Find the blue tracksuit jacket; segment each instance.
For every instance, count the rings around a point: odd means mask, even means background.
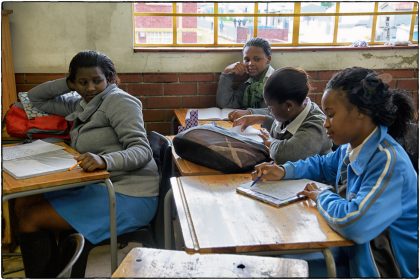
[[[418,277],[418,212],[417,175],[406,152],[387,132],[387,127],[380,126],[377,130],[364,145],[356,159],[348,167],[348,185],[345,198],[338,195],[338,189],[334,192],[328,190],[323,192],[318,196],[317,205],[319,211],[333,229],[348,239],[352,240],[357,244],[346,249],[351,277]],[[315,156],[295,162],[288,162],[283,165],[286,171],[285,179],[294,179],[305,178],[326,182],[337,187],[343,159],[346,153],[348,144],[339,147],[335,152],[322,156]]]

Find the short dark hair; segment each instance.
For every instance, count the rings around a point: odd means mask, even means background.
[[[270,43],[266,40],[262,38],[258,37],[257,37],[249,39],[243,46],[243,52],[246,47],[248,47],[253,46],[262,48],[266,56],[271,56],[271,48]]]
[[[76,73],[79,68],[94,67],[100,67],[106,78],[109,83],[118,83],[118,77],[113,63],[109,57],[102,53],[96,51],[90,50],[85,50],[87,51],[82,51],[75,55],[72,59],[69,66],[69,74],[67,79],[73,82],[75,81]]]
[[[303,70],[295,68],[289,67],[285,67],[276,70],[267,80],[264,89],[264,96],[266,99],[273,100],[279,103],[283,103],[288,100],[292,100],[299,104],[302,104],[306,97],[310,89],[310,87],[307,73]]]
[[[363,113],[369,116],[376,125],[383,125],[388,127],[388,133],[395,138],[403,136],[408,128],[408,123],[413,119],[414,113],[414,107],[412,99],[404,91],[397,89],[389,89],[389,86],[383,82],[375,71],[360,67],[352,67],[343,70],[334,75],[326,85],[326,90],[341,90],[351,104],[355,106]]]

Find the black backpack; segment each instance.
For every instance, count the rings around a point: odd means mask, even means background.
[[[173,140],[173,145],[176,152],[180,157],[198,164],[227,173],[240,173],[253,170],[255,165],[270,160],[268,150],[263,144],[220,127],[211,124],[207,124],[191,128],[176,135]]]

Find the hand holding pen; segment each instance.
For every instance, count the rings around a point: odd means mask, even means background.
[[[280,180],[284,177],[285,173],[285,172],[284,168],[277,165],[273,162],[266,162],[255,166],[255,171],[251,173],[251,174],[253,181],[258,179],[257,178],[262,177],[258,180],[264,181],[263,182],[267,181],[271,181]]]

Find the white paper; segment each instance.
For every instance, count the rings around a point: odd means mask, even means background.
[[[56,172],[65,171],[76,163],[76,161],[71,154],[63,150],[57,150],[29,157],[20,158],[12,160],[4,161],[3,166],[4,170],[12,176],[17,179],[23,179],[31,177],[43,175]]]
[[[187,111],[186,115],[186,119],[190,119],[190,111],[193,110],[198,110],[198,119],[201,120],[227,120],[228,118],[228,114],[236,109],[225,108],[221,109],[216,107],[212,107],[210,108],[190,109]]]
[[[243,131],[241,131],[241,126],[237,126],[227,129],[230,130],[232,132],[237,133],[241,135],[254,140],[261,143],[263,142],[263,140],[259,135],[261,134],[260,130],[257,129],[251,126],[249,126]]]
[[[241,187],[248,188],[252,189],[252,191],[267,195],[275,198],[281,200],[288,200],[297,196],[297,193],[303,190],[307,184],[313,182],[322,190],[329,188],[331,188],[331,186],[322,183],[316,182],[306,179],[300,179],[296,180],[286,180],[274,181],[258,182],[251,188],[252,181],[247,183],[242,184]]]
[[[18,145],[7,147],[2,147],[2,159],[5,161],[36,155],[48,152],[65,149],[64,147],[46,142],[41,140],[37,140],[31,143]]]

